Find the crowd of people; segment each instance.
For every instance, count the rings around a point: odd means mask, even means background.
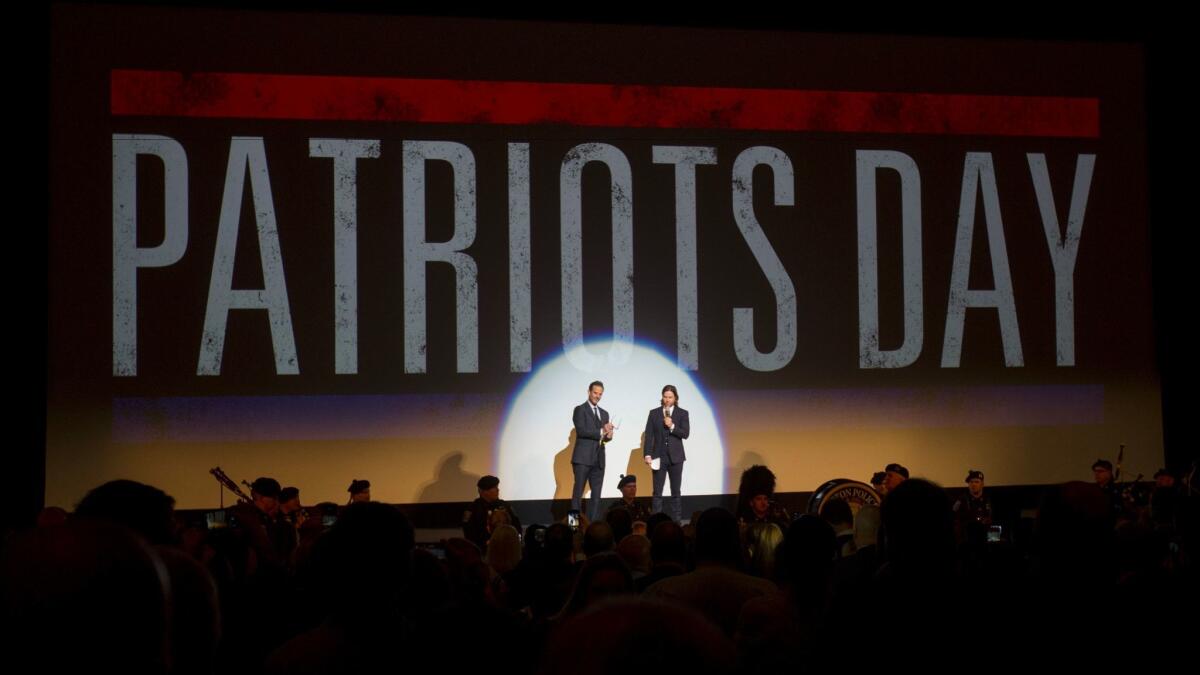
[[[1112,634],[1128,651],[1185,645],[1195,622],[1177,619],[1195,608],[1197,497],[1161,471],[1148,501],[1137,503],[1100,460],[1094,480],[1045,487],[1031,546],[1017,547],[1000,535],[982,471],[968,471],[965,495],[953,500],[943,488],[893,463],[877,476],[880,504],[827,500],[817,514],[791,514],[775,501],[776,476],[767,466],[752,466],[742,474],[736,511],[710,507],[685,522],[648,510],[636,496],[636,478],[621,477],[622,496],[598,519],[523,526],[490,475],[478,481],[479,497],[463,515],[463,537],[418,546],[412,524],[397,508],[371,500],[369,482],[353,481],[348,504],[301,507],[298,490],[260,477],[245,500],[208,524],[182,523],[165,491],[133,481],[111,481],[92,490],[72,510],[46,509],[35,528],[10,534],[3,542],[3,597],[11,658],[24,654],[51,670],[112,667],[134,673],[363,673],[364,669],[475,668],[503,659],[527,671],[615,673],[645,667],[704,673],[809,671],[882,657],[891,650],[954,662],[989,648],[997,660],[1037,654],[1079,658],[1100,635]]]

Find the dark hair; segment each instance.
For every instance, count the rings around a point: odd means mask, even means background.
[[[561,619],[578,613],[587,608],[591,593],[591,584],[602,573],[608,571],[616,572],[621,578],[622,588],[619,593],[633,596],[635,589],[633,579],[629,568],[614,552],[608,551],[588,556],[577,575],[571,592],[559,614]]]
[[[618,506],[609,510],[605,515],[605,520],[612,529],[612,534],[615,542],[619,542],[626,536],[632,533],[633,517],[628,508],[622,506]]]
[[[820,513],[821,516],[828,524],[847,523],[852,525],[854,520],[853,512],[850,506],[846,501],[839,499],[832,499],[825,502]]]
[[[541,656],[544,665],[541,672],[550,673],[571,672],[580,666],[580,645],[587,645],[590,653],[603,654],[603,665],[592,668],[595,672],[620,672],[624,664],[649,662],[654,671],[670,670],[681,673],[736,673],[737,652],[733,641],[703,614],[692,609],[625,594],[573,616],[557,628],[554,640],[549,640]],[[763,673],[783,670],[763,668]]]
[[[909,479],[890,491],[881,508],[881,516],[888,561],[910,573],[918,570],[924,573],[940,571],[953,563],[955,542],[953,516],[947,497],[938,485],[923,479]]]
[[[592,388],[599,386],[603,391],[604,385],[602,381],[597,380],[589,383],[588,391],[590,392]]]
[[[605,521],[599,520],[590,524],[585,531],[583,541],[583,552],[590,558],[601,553],[615,550],[615,540],[612,526]]]
[[[299,497],[300,492],[298,488],[294,487],[287,487],[281,490],[279,497],[279,502],[286,502]]]
[[[152,544],[168,544],[175,541],[173,515],[176,500],[158,488],[131,480],[114,480],[92,489],[75,507],[75,516],[98,518],[121,524],[132,529]]]
[[[649,529],[651,544],[651,555],[656,564],[668,561],[676,562],[682,565],[686,562],[687,552],[687,544],[685,534],[681,526],[668,518],[659,522],[654,527]]]
[[[322,592],[330,610],[340,617],[354,617],[358,620],[395,611],[401,602],[410,577],[415,536],[410,520],[394,507],[376,502],[354,503],[344,509],[336,524],[318,540],[314,552],[319,574],[330,582]],[[371,603],[364,603],[361,599],[371,597]]]
[[[168,580],[161,558],[130,529],[113,521],[79,519],[56,527],[25,531],[6,539],[0,561],[0,597],[4,597],[5,656],[28,662],[34,659],[45,672],[82,673],[93,667],[143,673],[168,673]]]
[[[360,493],[370,488],[370,482],[367,480],[362,480],[354,479],[347,490],[352,495]]]
[[[712,507],[703,512],[696,525],[695,553],[697,559],[721,564],[738,565],[741,561],[741,547],[737,521],[732,513],[720,507]]]
[[[261,496],[269,498],[278,498],[281,488],[277,480],[267,477],[258,477],[251,485],[251,490]]]
[[[558,563],[567,559],[572,553],[574,542],[574,532],[563,523],[555,523],[546,528],[542,551],[546,563]]]
[[[795,585],[819,585],[827,580],[832,571],[837,547],[835,533],[831,526],[822,518],[809,514],[804,514],[791,523],[786,533],[779,552],[782,576]],[[830,504],[839,502],[845,504],[843,500],[832,500]]]
[[[679,401],[679,395],[677,390],[674,385],[669,384],[664,386],[661,393],[664,395],[668,391],[672,392],[675,396],[676,403],[680,402]]]

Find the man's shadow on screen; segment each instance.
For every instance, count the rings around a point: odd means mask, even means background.
[[[576,431],[572,428],[567,438],[566,445],[554,455],[553,466],[555,485],[550,508],[552,521],[557,522],[563,520],[570,508],[570,501],[574,480],[574,472],[571,459],[576,439]]]
[[[432,481],[422,486],[418,499],[418,503],[463,502],[473,501],[478,495],[477,482],[481,476],[461,470],[464,457],[463,452],[453,452],[441,458]]]
[[[638,499],[652,494],[652,480],[653,474],[651,468],[644,462],[644,433],[639,436],[639,446],[630,449],[623,475],[634,475],[638,486]],[[621,473],[612,477],[614,487],[619,480]],[[609,480],[606,476],[605,486],[609,485]]]
[[[630,449],[627,458],[622,457],[623,451],[619,450],[610,443],[606,451],[606,468],[603,486],[614,499],[618,495],[612,494],[621,474],[635,475],[640,485],[648,486],[645,492],[640,492],[643,496],[649,493],[649,487],[652,482],[652,474],[650,468],[644,463],[642,435],[639,435],[639,445]],[[555,454],[554,464],[555,487],[551,504],[551,515],[555,522],[563,520],[570,508],[570,501],[574,480],[574,471],[571,460],[577,433],[572,429],[568,437],[566,446]],[[585,490],[583,508],[587,510],[590,498]],[[624,458],[625,464],[622,472],[621,463]],[[598,495],[602,500],[605,495]]]
[[[740,484],[742,473],[751,466],[756,465],[766,465],[766,462],[762,455],[754,451],[744,451],[737,462],[725,468],[725,485],[727,490],[736,490]]]

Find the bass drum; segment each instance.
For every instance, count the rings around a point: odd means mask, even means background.
[[[847,502],[855,516],[863,505],[879,506],[881,502],[881,497],[871,485],[858,481],[842,478],[828,481],[817,488],[810,497],[806,511],[811,514],[820,515],[825,505],[834,500],[839,500]]]

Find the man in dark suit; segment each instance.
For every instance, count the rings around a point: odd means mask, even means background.
[[[671,515],[676,522],[682,521],[681,484],[683,463],[686,459],[683,442],[690,433],[688,412],[677,405],[678,393],[674,385],[666,385],[662,391],[661,406],[650,410],[644,436],[644,461],[653,469],[653,489],[652,510],[656,513],[662,511],[662,495],[665,481],[669,475],[671,482]],[[653,466],[656,459],[659,463],[658,469]]]
[[[573,422],[576,433],[576,439],[571,459],[574,475],[571,507],[575,510],[580,510],[585,481],[589,484],[591,491],[588,517],[591,522],[597,522],[600,514],[600,504],[605,464],[605,443],[612,439],[613,425],[609,422],[609,413],[598,406],[604,390],[603,382],[595,381],[589,385],[588,400],[574,409]]]

